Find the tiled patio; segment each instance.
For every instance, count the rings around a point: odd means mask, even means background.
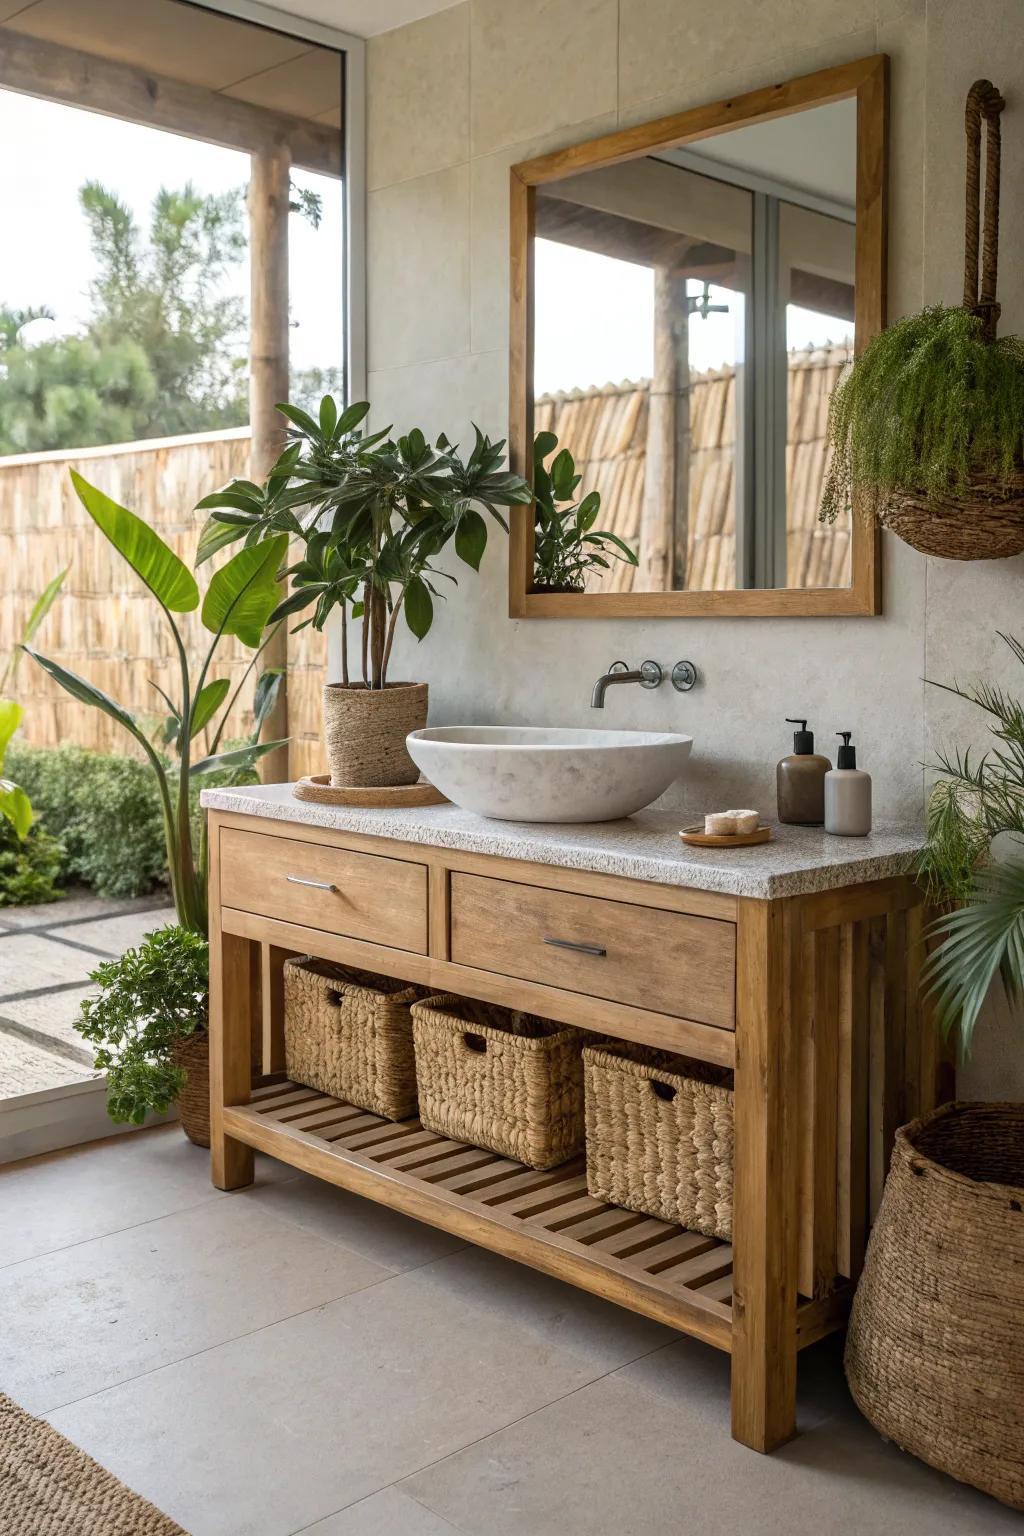
[[[113,901],[82,893],[47,905],[0,909],[0,1100],[59,1086],[92,1076],[92,1053],[73,1027],[83,998],[95,991],[87,979],[100,961],[115,958],[140,941],[145,933],[174,919],[164,894],[130,901]]]

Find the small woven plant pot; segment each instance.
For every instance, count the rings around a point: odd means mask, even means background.
[[[951,560],[970,561],[1007,558],[1024,552],[1024,471],[1019,471],[1008,484],[992,479],[976,478],[965,495],[902,495],[892,498],[879,521],[904,542],[923,554]]]
[[[734,1100],[731,1072],[653,1049],[629,1045],[607,1044],[583,1049],[588,1192],[594,1197],[726,1241],[732,1237]]]
[[[397,980],[303,957],[284,962],[284,1028],[286,1072],[290,1079],[395,1121],[409,1118],[416,1113],[417,1095],[410,1004],[422,994],[421,990]]]
[[[924,1461],[1024,1511],[1024,1104],[952,1103],[898,1130],[889,1174],[853,1306],[846,1349],[846,1374],[857,1406],[881,1434]]]
[[[181,1126],[189,1140],[198,1147],[210,1147],[210,1090],[209,1067],[209,1036],[205,1027],[174,1043],[171,1053],[173,1064],[186,1072],[185,1082],[177,1102]]]
[[[413,784],[419,779],[419,771],[406,750],[406,735],[427,725],[428,684],[397,682],[375,691],[362,684],[326,684],[323,695],[325,749],[333,787],[375,787]]]
[[[583,1093],[580,1033],[528,1014],[514,1013],[497,1006],[443,994],[414,1004],[412,1011],[421,1124],[440,1135],[488,1149],[537,1169],[555,1167],[583,1149]]]

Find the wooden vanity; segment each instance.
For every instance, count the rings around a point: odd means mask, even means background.
[[[654,811],[601,827],[529,827],[482,820],[448,806],[415,811],[335,811],[294,801],[286,786],[205,792],[210,814],[212,1177],[219,1189],[234,1189],[252,1182],[254,1149],[616,1302],[732,1353],[732,1435],[757,1450],[770,1451],[795,1433],[796,1352],[844,1323],[896,1126],[951,1094],[950,1072],[918,997],[923,912],[920,893],[902,871],[918,842],[900,831],[844,840],[809,829],[782,828],[775,843],[742,851],[687,850],[676,837],[678,817]],[[582,1158],[543,1174],[422,1130],[415,1121],[398,1126],[283,1078],[282,966],[292,954],[308,954],[513,1007],[735,1069],[734,1242],[730,1245],[589,1198]],[[261,1022],[264,1077],[253,1087],[253,1044]],[[556,947],[551,938],[595,950]]]

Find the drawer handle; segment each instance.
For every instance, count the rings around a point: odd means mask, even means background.
[[[545,945],[582,953],[596,957],[604,957],[608,954],[605,947],[597,945],[547,937],[542,940]]]
[[[333,883],[320,881],[292,875],[286,875],[287,882],[298,884],[304,886],[331,892],[335,892],[337,888]]]

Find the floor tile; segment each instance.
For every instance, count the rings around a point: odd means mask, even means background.
[[[461,1536],[452,1525],[394,1487],[390,1487],[305,1529],[296,1536]]]
[[[401,1482],[403,1489],[471,1536],[605,1536],[612,1531],[629,1536],[733,1536],[736,1531],[755,1530],[762,1536],[816,1536],[832,1531],[867,1536],[982,1536],[1019,1529],[1019,1517],[885,1444],[862,1418],[820,1421],[770,1457],[759,1456],[729,1439],[727,1401],[722,1403],[716,1373],[701,1374],[699,1356],[714,1352],[689,1340],[695,1371],[649,1372],[655,1356],[610,1375]],[[687,1363],[671,1348],[659,1365]]]
[[[397,1271],[413,1268],[461,1250],[465,1245],[448,1234],[301,1173],[286,1183],[264,1184],[243,1194],[274,1214],[320,1236],[340,1242],[371,1259]]]
[[[129,1228],[209,1201],[227,1198],[211,1184],[209,1153],[190,1144],[177,1124],[122,1135],[107,1141],[35,1158],[0,1168],[0,1267]],[[282,1163],[257,1155],[255,1191],[291,1177],[293,1171]]]
[[[57,942],[42,934],[11,932],[0,936],[0,999],[14,993],[41,989],[68,982],[87,982],[90,974],[100,962],[101,956]],[[91,925],[83,925],[70,931],[77,935],[86,933]]]
[[[118,957],[128,949],[137,946],[146,934],[175,922],[175,911],[171,906],[161,907],[64,927],[55,927],[50,930],[56,938],[65,938],[76,943],[87,945]]]
[[[20,1036],[4,1033],[0,1025],[0,1100],[61,1086],[93,1075],[88,1066],[51,1053],[41,1046]],[[0,1246],[0,1264],[6,1240]]]
[[[392,1272],[341,1247],[295,1228],[241,1200],[215,1200],[169,1216],[0,1270],[0,1377],[8,1393],[31,1412],[46,1411],[186,1357],[386,1278]]]
[[[428,1281],[441,1267],[461,1264],[462,1254],[406,1274],[72,1405],[51,1417],[57,1427],[197,1536],[283,1536],[324,1518],[594,1379],[624,1348],[603,1326],[576,1324],[560,1333],[547,1300],[538,1308],[528,1293],[501,1306],[481,1304],[484,1276],[461,1287]]]
[[[87,985],[64,990],[33,995],[0,1004],[0,1031],[5,1018],[14,1021],[27,1036],[34,1037],[37,1044],[54,1047],[58,1052],[78,1060],[91,1067],[93,1059],[93,1049],[75,1028],[84,998],[98,995],[98,987]]]

